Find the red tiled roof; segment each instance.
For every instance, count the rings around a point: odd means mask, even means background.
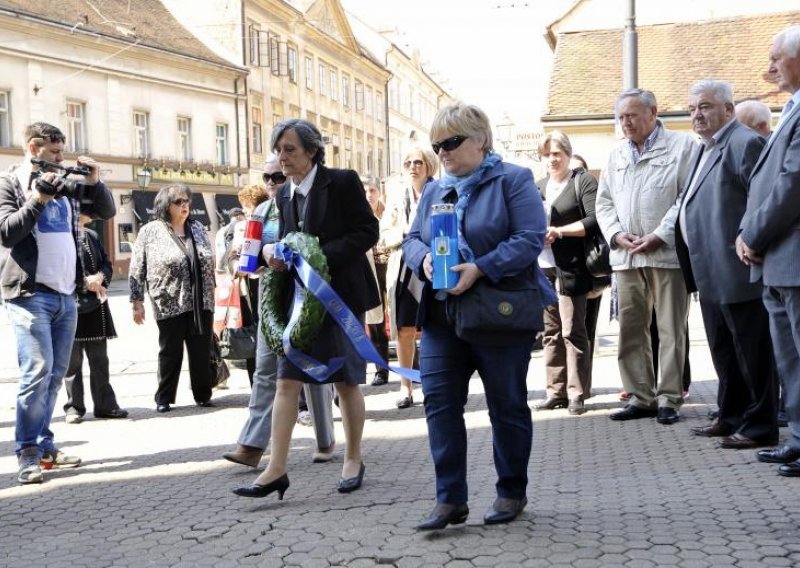
[[[800,23],[800,10],[785,13],[711,20],[701,22],[643,26],[638,28],[638,49],[639,55],[638,86],[654,91],[658,100],[660,113],[686,112],[688,88],[696,81],[703,79],[719,79],[732,82],[735,100],[758,99],[775,108],[780,108],[789,97],[764,79],[768,64],[768,52],[774,35],[790,25]],[[559,35],[550,82],[547,106],[542,119],[613,116],[614,102],[623,85],[622,55],[623,47],[623,29],[566,33]]]

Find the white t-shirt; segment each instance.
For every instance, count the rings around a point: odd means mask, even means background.
[[[36,272],[36,283],[44,285],[64,294],[72,294],[75,290],[77,253],[72,231],[72,209],[68,198],[61,197],[49,201],[40,215],[34,230],[38,251],[38,262]]]
[[[548,181],[545,191],[545,195],[546,199],[543,203],[544,208],[547,219],[547,225],[550,226],[551,208],[548,203],[552,204],[559,196],[569,181],[569,177],[561,182],[556,182],[551,176]],[[555,268],[555,262],[553,253],[550,245],[545,245],[542,250],[539,257],[539,266],[543,268]]]

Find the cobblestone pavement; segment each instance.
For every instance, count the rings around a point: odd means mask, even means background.
[[[114,387],[123,406],[132,412],[128,420],[98,421],[89,416],[81,425],[66,425],[60,399],[52,425],[60,448],[85,460],[79,469],[47,472],[44,485],[17,486],[13,439],[16,369],[13,336],[0,312],[0,566],[342,566],[357,567],[378,566],[572,566],[584,568],[616,566],[740,567],[800,565],[798,480],[778,477],[775,466],[758,463],[752,451],[718,450],[712,440],[690,436],[689,426],[704,423],[717,388],[695,303],[691,319],[693,386],[681,423],[664,427],[649,419],[619,424],[608,419],[619,389],[613,325],[603,326],[588,414],[572,418],[563,410],[534,413],[534,448],[530,466],[529,505],[519,520],[507,526],[483,526],[481,517],[494,498],[491,434],[479,380],[473,382],[468,408],[471,517],[465,525],[422,535],[413,529],[434,505],[433,473],[421,404],[403,412],[394,407],[398,386],[395,376],[387,387],[364,387],[368,409],[364,445],[366,473],[363,489],[344,496],[334,491],[341,467],[341,443],[334,463],[311,464],[312,429],[297,426],[289,466],[291,484],[284,501],[238,499],[230,490],[255,478],[254,470],[223,461],[220,454],[232,447],[245,417],[249,388],[244,370],[234,370],[230,389],[214,394],[215,409],[194,407],[186,378],[182,378],[176,410],[163,416],[154,412],[156,333],[152,320],[144,328],[131,325],[125,296],[115,293],[111,300],[121,338],[109,342]],[[537,352],[532,361],[528,385],[531,402],[544,396],[543,363]],[[343,442],[341,422],[337,419],[337,438]]]

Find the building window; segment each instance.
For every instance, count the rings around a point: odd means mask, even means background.
[[[319,82],[318,80],[320,93],[323,96],[327,96],[327,87],[326,89],[327,81],[326,67],[322,64],[318,64],[318,68]]]
[[[313,61],[311,57],[305,57],[305,85],[308,90],[313,90],[313,79],[314,81],[313,72]]]
[[[295,47],[289,46],[287,49],[288,71],[288,75],[290,82],[297,84],[297,52]]]
[[[350,80],[348,76],[342,74],[342,92],[341,96],[342,104],[346,107],[350,107]]]
[[[263,135],[263,116],[261,107],[253,106],[251,110],[251,123],[252,149],[253,153],[258,154],[263,153],[263,145],[262,141]]]
[[[218,123],[216,126],[216,135],[215,139],[216,155],[216,160],[219,165],[228,165],[228,128],[227,124],[222,124]]]
[[[372,116],[373,112],[373,89],[367,85],[365,92],[365,111],[367,116]]]
[[[251,66],[260,66],[261,62],[260,51],[260,31],[256,24],[249,24],[249,60]]]
[[[191,131],[191,119],[186,117],[178,117],[177,121],[178,143],[178,156],[183,161],[190,161],[192,158]]]
[[[10,129],[10,105],[9,101],[10,97],[8,91],[0,91],[0,146],[11,146]]]
[[[140,111],[134,111],[133,116],[133,133],[134,137],[133,144],[134,156],[139,157],[148,157],[149,153],[149,113]]]
[[[384,100],[383,93],[379,92],[376,92],[375,97],[375,113],[376,117],[379,121],[383,122],[384,118],[384,104],[385,104]]]
[[[86,148],[85,111],[85,107],[84,103],[67,101],[67,127],[66,138],[67,136],[66,150],[70,152],[83,152]]]
[[[269,44],[270,46],[270,61],[271,73],[276,76],[280,74],[280,56],[279,41],[278,37],[274,36],[270,36]]]
[[[355,107],[356,111],[360,111],[364,109],[364,86],[362,82],[358,80],[355,80]]]
[[[273,114],[273,126],[274,126],[280,122],[282,121],[281,115],[276,113],[277,114]]]
[[[338,86],[337,75],[336,71],[332,68],[329,73],[330,97],[332,101],[336,101],[338,97],[337,96],[338,91],[337,86]]]

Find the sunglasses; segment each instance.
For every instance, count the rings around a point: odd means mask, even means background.
[[[172,204],[180,206],[186,205],[190,203],[190,200],[187,198],[177,198],[177,199],[171,201]]]
[[[421,160],[418,159],[413,161],[409,160],[404,162],[403,164],[404,168],[409,169],[413,166],[414,167],[422,167],[425,163]]]
[[[437,143],[433,143],[432,146],[434,153],[438,155],[440,150],[452,151],[458,148],[463,142],[469,138],[468,136],[461,135],[458,135],[448,138]]]
[[[263,177],[264,183],[268,183],[271,182],[276,185],[284,183],[287,179],[285,175],[281,172],[277,172],[270,174],[264,173],[262,177]]]

